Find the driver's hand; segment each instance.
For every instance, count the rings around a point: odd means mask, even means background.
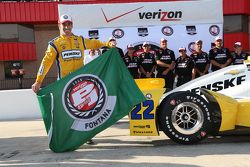
[[[39,91],[41,84],[42,83],[36,82],[32,85],[32,90],[36,93]]]

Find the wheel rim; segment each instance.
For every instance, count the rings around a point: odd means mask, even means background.
[[[182,134],[188,135],[193,134],[200,130],[204,122],[204,118],[203,113],[200,107],[193,103],[189,102],[183,102],[175,107],[172,113],[171,119],[172,121],[172,123],[175,129]]]

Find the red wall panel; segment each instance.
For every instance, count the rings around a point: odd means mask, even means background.
[[[225,47],[231,49],[229,50],[233,50],[233,46],[235,42],[241,42],[243,47],[243,50],[250,50],[249,45],[249,35],[250,34],[241,32],[239,33],[230,33],[224,34],[224,45]]]
[[[58,12],[57,8],[58,2],[31,2],[27,3],[21,2],[3,2],[5,3],[0,3],[0,23],[55,23],[58,17]]]
[[[250,0],[223,0],[223,11],[224,15],[237,14],[243,14],[250,15]]]
[[[0,61],[4,61],[19,60],[35,60],[36,58],[36,53],[35,48],[36,50],[35,43],[16,42],[5,42],[7,43],[1,42],[0,45]]]
[[[175,1],[179,1],[177,0],[127,0],[129,1],[123,0],[93,0],[89,1],[87,0],[86,1],[82,1],[60,2],[28,2],[30,3],[24,2],[8,2],[0,3],[0,23],[55,23],[58,19],[58,4],[83,4],[104,3],[122,3],[127,2],[125,3],[132,2],[154,2]],[[223,7],[224,13],[225,15],[236,14],[246,14],[250,15],[250,0],[223,0]]]
[[[18,13],[22,12],[22,15],[20,15],[20,22],[24,22],[26,17],[25,5],[26,4],[22,3],[19,5],[21,7],[17,8],[18,12]]]

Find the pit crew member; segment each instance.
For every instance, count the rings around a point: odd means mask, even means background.
[[[168,41],[166,39],[162,38],[160,40],[160,48],[156,53],[157,72],[156,78],[164,78],[165,80],[165,88],[173,89],[174,79],[174,71],[173,73],[175,62],[175,54],[172,50],[168,49],[167,44]]]
[[[182,85],[186,83],[195,78],[195,74],[194,63],[191,57],[189,57],[186,53],[186,49],[185,47],[181,47],[180,49],[179,47],[179,52],[180,56],[176,59],[175,69],[175,73],[177,78],[177,82],[176,85],[177,87]]]
[[[202,44],[203,44],[202,40],[199,40],[195,41],[195,52],[190,55],[190,56],[193,60],[195,64],[195,74],[196,72],[195,78],[197,78],[206,74],[208,74],[208,70],[210,66],[210,63],[208,55],[206,52],[202,51]]]
[[[232,60],[232,57],[230,53],[229,49],[225,48],[222,46],[222,42],[223,42],[221,37],[219,36],[215,38],[215,48],[211,49],[209,52],[209,57],[211,64],[211,69],[212,71],[216,71],[225,67],[226,67],[231,64]]]

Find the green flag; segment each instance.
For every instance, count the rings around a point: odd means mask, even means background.
[[[119,55],[117,49],[111,49],[102,55],[82,68],[58,81],[42,89],[38,93],[38,99],[42,115],[49,138],[49,146],[52,151],[59,152],[73,151],[100,132],[107,128],[128,114],[133,107],[135,105],[145,100],[144,96],[137,86]]]

